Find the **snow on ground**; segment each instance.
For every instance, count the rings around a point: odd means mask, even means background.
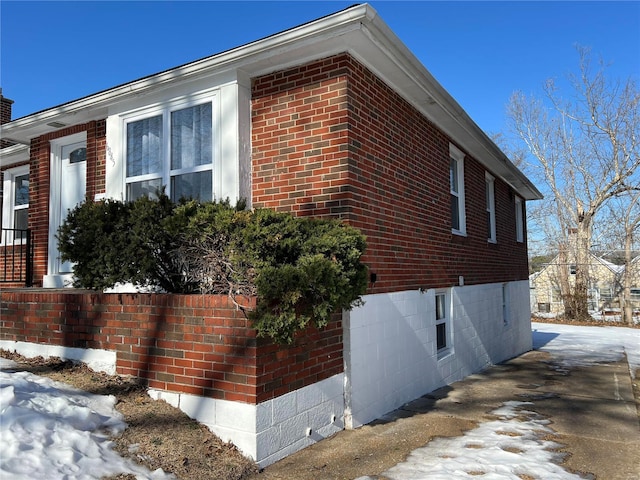
[[[479,478],[494,480],[519,480],[523,478],[542,478],[546,480],[575,480],[583,478],[563,469],[558,463],[558,454],[552,451],[557,444],[544,438],[545,434],[554,432],[547,426],[550,422],[527,408],[532,402],[511,401],[491,412],[498,419],[481,423],[477,428],[455,438],[439,438],[416,450],[403,462],[382,474],[392,480],[453,480]],[[626,353],[632,373],[640,367],[640,329],[617,327],[586,327],[558,324],[532,323],[534,349],[549,352],[562,369],[621,360]],[[356,480],[370,480],[372,477],[362,477]]]
[[[476,428],[459,437],[449,438],[437,438],[423,447],[413,451],[405,461],[386,471],[383,475],[392,480],[446,480],[471,478],[521,480],[524,474],[528,478],[539,478],[547,480],[577,480],[583,478],[566,471],[555,462],[561,459],[551,450],[561,445],[543,438],[544,434],[554,432],[546,426],[549,422],[525,407],[532,403],[512,401],[491,412],[500,419],[482,423]]]
[[[118,455],[111,447],[109,436],[123,431],[126,426],[120,414],[114,409],[115,397],[90,394],[58,382],[26,372],[11,372],[16,363],[0,358],[0,480],[87,480],[120,473],[132,473],[139,479],[158,480],[176,479],[161,470],[152,472]]]
[[[552,354],[557,362],[566,367],[581,366],[587,366],[599,363],[618,361],[626,354],[632,375],[635,379],[635,372],[640,366],[640,329],[621,327],[600,326],[596,327],[583,327],[564,324],[554,324],[532,323],[534,349],[548,352]]]
[[[116,454],[111,448],[109,434],[120,432],[126,427],[119,413],[114,408],[115,398],[86,393],[57,382],[25,372],[11,372],[16,364],[0,358],[0,480],[87,480],[117,473],[133,473],[138,479],[163,480],[176,478],[160,470],[151,472]],[[543,437],[549,432],[548,421],[526,407],[533,403],[512,401],[491,412],[498,419],[485,422],[461,437],[435,440],[415,451],[406,460],[384,473],[391,479],[449,480],[475,478],[483,471],[485,480],[520,480],[523,475],[550,480],[573,480],[581,478],[561,468],[556,462],[555,444]],[[566,368],[620,360],[626,353],[632,372],[640,367],[640,330],[621,327],[585,327],[557,324],[533,323],[533,348],[551,353],[557,363]]]

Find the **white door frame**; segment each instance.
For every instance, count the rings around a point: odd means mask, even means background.
[[[50,142],[50,150],[51,154],[50,167],[49,208],[48,257],[48,265],[47,274],[43,280],[43,287],[58,288],[71,286],[72,280],[72,274],[68,273],[60,274],[59,270],[58,251],[58,242],[56,238],[57,230],[60,225],[61,213],[62,159],[62,150],[64,146],[76,143],[84,143],[86,147],[86,132],[82,132],[75,134],[55,139]]]

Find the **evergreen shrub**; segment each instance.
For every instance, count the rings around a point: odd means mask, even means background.
[[[227,294],[235,299],[239,295],[256,295],[256,308],[247,312],[259,336],[267,336],[281,343],[293,343],[296,332],[309,326],[324,327],[335,311],[359,305],[367,285],[367,269],[360,259],[366,247],[364,234],[336,219],[317,219],[264,209],[248,211],[242,201],[233,207],[228,200],[202,203],[192,200],[175,204],[162,192],[155,201],[145,196],[131,202],[87,200],[72,210],[57,233],[62,259],[74,262],[75,287],[103,290],[124,282],[175,293],[204,293]]]

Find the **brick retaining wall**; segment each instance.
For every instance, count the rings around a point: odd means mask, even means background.
[[[115,351],[117,358],[116,373],[140,377],[152,388],[226,400],[257,404],[330,377],[343,371],[341,318],[337,318],[321,331],[310,329],[291,347],[278,346],[264,339],[258,339],[245,316],[226,296],[208,295],[141,294],[106,294],[81,291],[17,290],[0,292],[0,340],[14,341]],[[254,304],[255,299],[248,299],[247,306]]]

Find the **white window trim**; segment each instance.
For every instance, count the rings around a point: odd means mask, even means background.
[[[15,168],[8,169],[3,172],[3,186],[2,193],[3,197],[2,208],[2,228],[7,229],[14,229],[15,197],[15,178],[30,173],[29,165],[23,165]],[[13,242],[13,235],[7,233],[6,238],[3,234],[0,239],[0,245],[5,245],[6,239],[6,245],[15,244],[20,244],[25,242],[24,240]],[[19,208],[29,209],[29,204]]]
[[[126,172],[127,144],[127,124],[155,116],[162,115],[162,127],[163,131],[162,148],[162,169],[160,173],[161,185],[166,188],[166,193],[171,197],[170,184],[172,174],[180,174],[200,172],[210,170],[212,175],[212,199],[218,198],[218,194],[221,190],[222,177],[220,155],[219,94],[215,91],[187,97],[170,100],[157,104],[152,107],[141,109],[121,115],[121,144],[123,163],[123,195],[126,200],[127,183],[157,179],[159,174],[149,174],[127,177]],[[212,103],[212,165],[203,165],[172,171],[170,166],[171,144],[170,126],[171,118],[171,112],[207,103]]]
[[[524,204],[523,200],[519,197],[515,195],[515,210],[516,232],[516,241],[520,243],[524,243],[524,210],[523,208]]]
[[[438,361],[448,356],[453,353],[452,313],[451,295],[449,290],[436,290],[434,297],[434,329],[436,337],[436,348]],[[437,350],[437,326],[444,323],[445,327],[445,347]],[[444,296],[444,301],[445,315],[441,320],[437,318],[437,296]]]
[[[495,197],[495,179],[492,175],[485,171],[485,182],[486,194],[488,194],[488,203],[486,206],[486,210],[489,215],[489,230],[490,234],[486,241],[493,243],[497,243],[496,230],[496,220]]]
[[[466,236],[466,224],[465,201],[464,163],[464,153],[454,145],[450,143],[449,148],[449,157],[456,161],[457,168],[458,188],[459,192],[454,192],[450,187],[450,193],[458,198],[458,204],[459,208],[458,212],[459,218],[459,229],[452,228],[452,233],[457,235]]]

